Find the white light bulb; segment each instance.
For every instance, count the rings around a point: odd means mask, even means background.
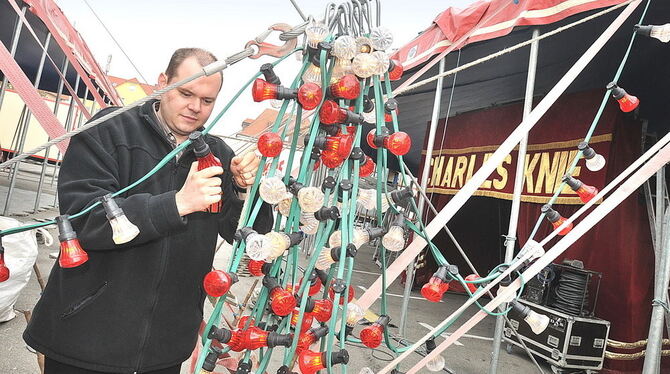
[[[355,227],[353,231],[353,238],[352,243],[358,248],[359,248],[364,244],[370,241],[370,239],[368,231],[364,229],[357,227]]]
[[[332,54],[339,59],[350,60],[353,58],[358,51],[356,42],[355,38],[349,35],[342,35],[337,38],[333,43],[332,48]]]
[[[354,58],[352,62],[352,70],[356,76],[362,78],[366,78],[370,77],[375,74],[378,69],[379,59],[369,53],[358,53]]]
[[[359,114],[362,114],[363,118],[366,123],[375,124],[377,119],[376,116],[376,111],[374,108],[369,112],[363,112]]]
[[[511,293],[510,296],[507,297],[503,299],[503,302],[508,303],[512,302],[515,298],[515,293]],[[498,296],[502,294],[509,286],[506,286],[500,285],[496,294]]]
[[[291,194],[287,192],[283,199],[279,201],[278,205],[277,203],[277,208],[282,215],[286,217],[290,214],[290,211],[294,196]]]
[[[363,367],[359,372],[358,374],[374,374],[374,372],[368,367]]]
[[[319,210],[323,206],[324,200],[324,194],[319,188],[315,187],[304,187],[299,190],[297,195],[299,204],[302,211],[307,212],[313,213]]]
[[[330,83],[334,83],[344,76],[352,73],[351,62],[350,60],[346,60],[337,58],[331,73]]]
[[[336,262],[332,257],[331,254],[331,248],[328,248],[324,247],[321,252],[318,259],[317,260],[315,267],[320,270],[325,270],[329,269],[332,264]]]
[[[288,192],[286,187],[282,180],[280,176],[273,176],[264,178],[260,185],[259,190],[260,197],[266,202],[273,205],[278,203],[285,197]]]
[[[545,315],[537,313],[531,310],[524,319],[528,324],[531,328],[534,333],[539,335],[541,333],[547,328],[550,321],[549,317]]]
[[[268,257],[270,250],[270,240],[264,235],[253,232],[247,236],[245,240],[246,246],[245,251],[248,256],[253,260],[258,261],[264,260]]]
[[[140,231],[138,227],[129,221],[125,214],[109,220],[112,230],[112,238],[115,244],[123,244],[128,242],[135,238],[139,233]]]
[[[268,260],[273,260],[283,255],[286,250],[290,245],[290,240],[289,236],[284,233],[271,231],[264,235],[268,238],[269,246],[268,254],[266,258]]]
[[[402,226],[395,226],[391,226],[387,233],[383,236],[382,241],[383,246],[388,250],[394,252],[402,251],[405,245],[404,230]]]
[[[305,28],[305,33],[308,45],[313,48],[317,48],[319,42],[323,41],[327,36],[329,31],[327,27],[323,22],[319,22],[312,20],[306,29]]]
[[[591,171],[598,171],[602,169],[605,166],[606,162],[605,158],[601,155],[600,154],[596,154],[593,158],[589,159],[586,160],[586,167]]]
[[[662,42],[666,43],[670,42],[670,23],[668,23],[668,24],[656,26],[652,26],[651,28],[650,37],[656,38]]]
[[[441,355],[437,355],[436,357],[432,359],[427,363],[426,364],[426,369],[432,372],[438,372],[444,369],[446,362],[445,363],[445,358]]]
[[[373,189],[359,189],[357,203],[361,205],[365,209],[372,210],[377,208],[377,191]],[[389,207],[387,200],[384,196],[382,196],[381,203],[381,212],[386,212]]]
[[[341,246],[341,230],[337,230],[333,232],[329,238],[329,245],[332,247]]]
[[[305,83],[314,83],[320,86],[322,85],[321,70],[319,67],[313,64],[309,64],[308,68],[307,68],[303,74],[302,79]]]
[[[300,221],[303,225],[299,228],[306,234],[313,235],[317,233],[320,222],[315,218],[314,213],[303,212],[301,212]]]
[[[355,39],[357,53],[370,53],[373,51],[372,42],[369,37],[362,36],[360,36]]]
[[[366,314],[362,307],[355,303],[351,302],[347,304],[347,325],[354,327],[362,318]]]
[[[369,37],[372,43],[373,49],[380,51],[384,51],[392,46],[393,40],[393,36],[391,32],[388,28],[384,27],[376,27],[371,30]]]
[[[372,56],[377,59],[378,62],[376,67],[375,70],[374,74],[381,75],[388,71],[390,65],[390,61],[389,57],[385,52],[381,51],[376,51],[370,54]]]

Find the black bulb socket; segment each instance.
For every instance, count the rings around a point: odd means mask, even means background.
[[[449,271],[447,267],[447,266],[442,265],[444,266],[440,266],[437,271],[432,276],[440,279],[444,282],[448,281],[449,278],[448,277]]]
[[[365,229],[368,232],[369,240],[372,240],[381,237],[388,231],[381,227],[370,227]]]
[[[556,211],[552,209],[551,205],[547,204],[544,204],[541,209],[541,213],[545,214],[545,216],[552,224],[560,219],[560,214]]]
[[[368,113],[372,112],[374,109],[374,102],[368,96],[364,96],[363,101],[363,112]]]
[[[591,148],[587,142],[580,142],[577,147],[579,151],[581,151],[584,158],[589,160],[594,158],[597,154],[593,148]]]
[[[250,373],[252,368],[252,364],[249,362],[244,362],[244,360],[241,360],[239,363],[235,373],[238,374],[248,374]]]
[[[110,194],[104,195],[101,199],[103,207],[106,213],[106,218],[111,220],[120,216],[124,215],[123,209],[121,209],[113,198],[111,192]]]
[[[340,214],[339,210],[336,206],[332,206],[330,207],[321,207],[318,211],[314,213],[314,217],[319,221],[334,220],[340,218]]]
[[[335,125],[332,125],[320,124],[320,128],[329,136],[337,136],[340,130],[339,126]]]
[[[274,67],[272,63],[266,63],[260,66],[260,72],[263,74],[266,81],[272,84],[281,85],[281,81],[274,71]]]
[[[322,191],[325,191],[325,189],[332,189],[338,184],[333,176],[329,176],[325,178],[322,184]]]
[[[211,351],[206,356],[202,366],[202,369],[209,372],[213,372],[215,370],[217,361],[222,351],[219,348],[215,347],[210,347]]]
[[[270,263],[265,263],[261,266],[261,270],[262,274],[267,275],[269,275],[272,267],[272,264]]]
[[[208,336],[209,339],[216,340],[221,343],[224,344],[228,343],[232,337],[232,332],[229,330],[225,328],[219,328],[215,326],[212,326],[207,336]]]
[[[289,181],[288,188],[289,192],[296,196],[297,196],[298,192],[304,187],[304,184],[298,182],[295,178],[291,177],[290,177],[288,183]]]
[[[246,240],[247,237],[253,233],[257,233],[256,232],[253,228],[249,227],[244,227],[237,230],[234,236],[234,240],[238,241],[242,241]]]
[[[574,178],[574,177],[568,175],[564,175],[566,176],[563,176],[562,181],[569,185],[573,191],[577,191],[583,184],[584,183],[579,180]]]
[[[406,200],[413,197],[413,192],[411,188],[410,187],[406,187],[404,188],[399,190],[395,190],[390,193],[391,200],[396,204],[398,205],[402,203]]]
[[[204,157],[211,152],[209,146],[204,139],[204,135],[199,131],[194,131],[187,136],[191,141],[193,145],[193,149],[196,157],[200,158]]]
[[[387,113],[390,113],[398,108],[398,104],[397,100],[392,98],[392,99],[387,100],[385,104],[384,103],[384,108]]]
[[[353,184],[350,180],[346,179],[343,179],[340,183],[340,189],[343,191],[349,191],[353,188]]]
[[[361,147],[353,147],[351,152],[349,156],[349,159],[354,160],[361,160],[365,159],[365,155]]]
[[[385,126],[382,126],[379,134],[375,133],[374,140],[373,142],[376,147],[383,147],[384,139],[388,137],[391,133],[389,129]]]
[[[614,99],[619,100],[622,98],[626,95],[626,91],[618,86],[615,82],[611,82],[605,87],[609,90],[611,90],[611,93]]]
[[[59,241],[62,242],[69,240],[77,239],[77,235],[72,226],[68,216],[66,215],[61,215],[55,218],[59,232]]]
[[[281,287],[277,279],[276,278],[265,275],[263,278],[262,282],[263,286],[267,288],[269,292],[270,292],[275,289]]]
[[[346,349],[342,349],[338,352],[333,352],[331,355],[331,364],[335,365],[336,364],[348,364],[349,360],[349,355]]]
[[[294,232],[286,235],[289,237],[290,242],[289,246],[291,247],[296,245],[300,243],[305,237],[305,236],[304,232],[300,231],[296,232]]]
[[[269,348],[273,348],[277,346],[282,346],[287,347],[291,346],[293,338],[290,334],[281,334],[274,332],[269,332],[267,339],[267,345]]]
[[[433,337],[425,341],[426,348],[426,352],[428,353],[431,353],[436,347],[435,338]]]
[[[334,292],[337,293],[341,294],[345,291],[346,287],[346,282],[343,280],[345,279],[335,278],[333,281],[331,286]]]
[[[323,285],[327,284],[328,278],[328,274],[326,271],[318,269],[315,269],[314,271],[319,279]]]

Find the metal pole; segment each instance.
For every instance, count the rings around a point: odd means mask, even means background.
[[[37,213],[39,208],[42,189],[46,173],[46,169],[48,164],[48,159],[51,147],[50,147],[45,150],[45,154],[41,169],[37,192],[33,213]],[[63,78],[59,78],[59,82],[56,96],[54,106],[54,115],[57,116],[59,111],[61,96],[62,98],[62,91],[64,84]],[[65,56],[64,58],[62,70],[64,78],[66,76],[69,62]]]
[[[19,168],[20,162],[14,164],[12,169],[13,171],[11,177],[4,208],[3,215],[8,215],[11,198],[16,181],[17,176],[20,170]],[[45,47],[42,53],[34,84],[35,89],[37,90],[42,76],[44,64],[51,37],[51,33],[47,33],[46,39],[44,43]],[[30,111],[27,111],[24,122],[22,125],[22,131],[17,148],[17,153],[19,153],[23,150],[27,136],[28,129],[30,124],[31,116]]]
[[[428,176],[436,131],[440,115],[442,90],[443,90],[443,77],[440,77],[437,81],[435,93],[434,103],[429,132],[425,158],[421,178],[420,187],[424,192],[427,188]],[[405,284],[403,301],[401,308],[401,313],[399,331],[400,336],[404,336],[407,319],[407,312],[409,304],[411,290],[413,285],[415,270],[415,260],[413,259],[406,268],[407,275]],[[423,216],[425,203],[425,199],[419,199],[418,212]],[[445,69],[446,56],[439,61],[439,74],[443,73]]]
[[[74,105],[74,97],[71,96],[70,100],[67,114],[65,122],[65,129],[68,133],[71,129],[73,121]],[[55,185],[54,184],[58,168],[60,162],[58,161],[61,157],[61,153],[62,152],[58,151],[56,159],[53,170],[51,182],[51,186]],[[75,96],[78,92],[79,84],[80,83],[80,79],[79,75],[77,75],[74,90]],[[54,207],[56,204],[57,195],[54,198]]]
[[[508,263],[513,259],[521,197],[525,173],[524,172],[528,135],[527,133],[521,140],[519,146],[516,172],[514,189],[510,217],[508,232],[505,242],[506,247],[504,263]],[[525,119],[532,110],[532,104],[535,80],[539,42],[536,40],[531,43],[524,105],[523,118]],[[494,332],[493,349],[489,374],[495,374],[497,370],[503,331],[505,322],[503,316],[501,315],[496,317],[496,323]],[[539,37],[539,29],[535,28],[532,34],[533,39]],[[500,305],[500,311],[506,310],[507,304]]]
[[[670,229],[670,210],[663,217],[663,234],[662,251],[660,255],[660,268],[656,278],[653,304],[647,344],[643,369],[642,374],[654,374],[659,373],[663,333],[664,311],[664,307],[667,307],[667,291],[670,278],[670,256],[668,252],[670,251],[670,235],[668,235],[668,229]],[[657,198],[660,197],[657,190]]]
[[[14,33],[12,37],[12,44],[10,49],[10,53],[13,58],[15,55],[22,28],[22,24],[21,19],[19,15],[17,15],[16,27]],[[4,99],[6,88],[8,84],[8,79],[7,75],[4,75],[2,81],[0,88],[0,109],[1,109]],[[26,8],[28,7],[24,6],[22,12],[25,16]]]

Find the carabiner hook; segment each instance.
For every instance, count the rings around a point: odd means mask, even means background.
[[[282,45],[279,46],[269,43],[263,41],[274,31],[286,32],[292,30],[292,26],[285,23],[278,23],[271,26],[254,40],[250,40],[245,46],[246,49],[251,46],[255,46],[259,49],[257,53],[248,57],[252,59],[256,59],[264,55],[267,55],[275,57],[282,57],[297,47],[297,38],[295,38],[288,40]]]

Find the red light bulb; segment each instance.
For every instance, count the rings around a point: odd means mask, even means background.
[[[56,220],[59,231],[60,250],[59,261],[59,265],[63,268],[71,268],[76,267],[88,261],[88,255],[82,248],[77,237],[76,233],[72,227],[67,215],[60,215]]]
[[[327,322],[331,317],[332,312],[333,308],[333,304],[331,300],[327,299],[314,300],[314,307],[311,313],[317,321],[322,322]]]
[[[467,281],[474,281],[482,278],[479,275],[475,274],[471,274],[465,277],[466,282]],[[477,291],[478,287],[476,284],[470,283],[466,283],[467,286],[471,293],[473,293],[473,294]]]
[[[325,124],[334,124],[343,123],[346,119],[346,111],[338,105],[335,101],[329,100],[325,100],[319,112],[319,117],[321,122]]]
[[[280,155],[283,147],[283,142],[281,137],[279,134],[272,132],[268,132],[263,134],[258,138],[257,145],[259,151],[263,156],[268,157],[276,157]]]
[[[244,331],[238,330],[234,330],[236,331],[232,331],[232,335],[230,340],[226,343],[233,351],[238,352],[245,350],[245,346],[243,344]]]
[[[378,320],[371,325],[363,329],[360,334],[360,339],[364,345],[370,348],[377,348],[381,344],[384,332],[384,329],[390,320],[390,316],[383,315],[378,318]]]
[[[376,137],[376,131],[377,130],[373,129],[369,131],[366,137],[366,140],[369,146],[374,149],[377,149],[378,147],[375,141]]]
[[[247,268],[250,274],[254,276],[259,276],[263,275],[263,271],[262,269],[264,264],[267,264],[262,260],[257,261],[255,260],[249,260],[248,265],[247,263]]]
[[[336,152],[332,151],[323,151],[320,156],[320,160],[327,168],[334,169],[342,165],[345,159],[341,157]]]
[[[389,79],[392,81],[398,80],[402,77],[404,70],[402,64],[397,60],[392,59],[390,62],[389,69]]]
[[[440,302],[442,298],[444,293],[448,290],[449,286],[449,282],[447,280],[447,269],[445,266],[441,266],[433,275],[430,279],[428,283],[424,284],[421,290],[421,294],[429,301],[434,302]]]
[[[287,316],[294,309],[297,304],[297,302],[295,298],[291,292],[284,290],[279,286],[271,291],[270,295],[271,303],[271,308],[273,312],[279,316]]]
[[[359,168],[359,177],[365,177],[369,176],[374,172],[376,164],[374,162],[371,157],[365,155],[365,157]]]
[[[211,167],[222,167],[221,163],[212,153],[209,146],[205,141],[203,135],[198,131],[194,131],[189,135],[189,139],[193,142],[194,152],[198,162],[198,171]],[[222,200],[217,202],[212,204],[208,207],[207,211],[211,213],[220,213],[222,205]]]
[[[238,329],[242,329],[246,328],[247,320],[248,322],[251,317],[252,316],[246,315],[242,317],[241,317],[238,322],[237,325]],[[249,326],[254,326],[254,321],[252,318],[251,321],[249,324]]]
[[[541,209],[541,211],[552,225],[554,230],[563,224],[566,220],[563,216],[560,215],[557,211],[553,210],[549,204],[545,204]],[[563,236],[570,232],[573,227],[573,223],[571,222],[564,228],[558,232],[558,235]]]
[[[322,91],[320,86],[315,83],[308,82],[300,86],[297,92],[297,100],[301,105],[303,109],[308,110],[313,110],[318,106],[321,101],[322,97]]]
[[[384,148],[386,148],[393,154],[397,156],[401,156],[407,154],[411,147],[411,139],[407,133],[399,131],[390,135],[384,139]]]
[[[250,350],[254,350],[259,348],[268,346],[268,332],[254,326],[251,326],[243,332],[241,345],[246,349]]]
[[[299,354],[298,363],[300,370],[302,374],[314,374],[320,370],[325,369],[327,361],[326,360],[326,353],[320,352],[316,352],[309,350],[304,350]],[[333,352],[331,355],[331,364],[333,365],[342,363],[347,364],[349,360],[348,352],[344,349],[343,349],[338,352]]]
[[[322,288],[322,284],[320,280],[317,276],[314,276],[310,281],[310,288],[309,286],[308,296],[313,296],[317,294],[321,289]]]
[[[278,85],[270,83],[258,77],[254,82],[252,89],[252,97],[255,102],[260,102],[269,99],[277,99],[277,91]]]
[[[360,84],[358,79],[355,75],[351,74],[345,75],[329,86],[329,92],[332,97],[340,99],[346,99],[351,100],[355,99],[359,96],[360,92]]]
[[[583,203],[587,203],[592,199],[598,194],[598,188],[585,184],[581,181],[571,176],[563,176],[563,181],[570,186],[571,189],[577,193]]]
[[[0,250],[0,282],[3,282],[10,278],[10,271],[8,267],[6,266],[4,258],[4,250]]]
[[[613,82],[612,82],[607,85],[607,89],[612,91],[611,93],[614,99],[618,101],[621,111],[626,112],[631,112],[636,109],[639,105],[640,101],[637,97],[629,94],[623,89],[619,87]]]
[[[385,122],[392,122],[392,116],[391,112],[385,110],[384,117]],[[396,105],[395,108],[392,110],[396,112],[396,117],[399,113],[399,110]]]
[[[301,333],[311,328],[312,324],[313,324],[314,316],[310,313],[305,312],[303,316],[302,322],[300,330]],[[299,309],[294,309],[292,313],[291,319],[290,324],[291,322],[291,326],[295,328],[295,325],[296,327],[299,316]]]
[[[296,347],[296,353],[299,354],[303,351],[307,349],[319,339],[325,336],[329,331],[327,326],[318,326],[320,327],[311,328],[305,332],[300,335]]]
[[[203,283],[203,287],[207,294],[213,297],[219,297],[225,295],[230,289],[233,283],[237,282],[237,275],[228,273],[221,270],[215,270],[209,272],[204,278]]]

